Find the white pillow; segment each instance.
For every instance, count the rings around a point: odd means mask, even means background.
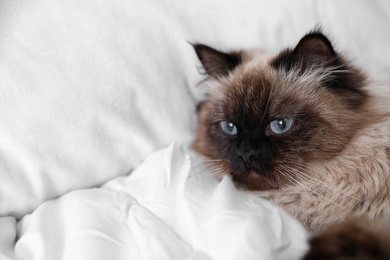
[[[18,216],[31,211],[42,202],[73,189],[98,185],[113,177],[128,173],[145,155],[177,138],[189,136],[190,118],[195,102],[189,91],[189,83],[185,64],[193,64],[192,74],[196,74],[195,59],[192,55],[181,55],[192,48],[175,33],[175,27],[161,9],[154,7],[152,2],[99,0],[81,1],[76,0],[30,1],[10,1],[2,1],[0,12],[0,112],[0,215],[12,214]]]
[[[195,85],[203,77],[197,73],[198,61],[188,41],[205,43],[224,49],[258,46],[273,51],[296,43],[303,34],[319,23],[335,36],[339,47],[344,48],[361,63],[367,62],[388,65],[390,54],[389,40],[390,8],[387,1],[348,1],[232,0],[163,1],[157,0],[82,0],[20,1],[3,0],[0,7],[0,215],[12,215],[18,217],[33,210],[43,201],[63,194],[71,190],[99,185],[111,178],[128,173],[150,152],[175,140],[191,137],[193,111],[199,95]]]

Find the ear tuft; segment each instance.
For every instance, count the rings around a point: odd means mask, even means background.
[[[331,43],[326,36],[323,35],[321,31],[315,31],[308,34],[301,39],[297,45],[294,50],[294,54],[296,61],[302,61],[305,63],[313,65],[319,65],[322,63],[326,63],[333,60],[336,54]]]
[[[277,68],[289,70],[293,68],[299,68],[303,71],[314,66],[332,66],[334,62],[338,59],[338,54],[334,50],[332,45],[328,38],[322,33],[320,28],[309,33],[302,38],[294,49],[288,49],[280,53],[273,62],[273,66]]]
[[[241,63],[241,56],[237,53],[226,53],[218,51],[208,46],[201,44],[193,44],[194,49],[206,72],[210,77],[224,76],[226,75]]]

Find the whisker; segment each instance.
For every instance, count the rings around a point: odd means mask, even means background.
[[[221,166],[217,166],[219,167],[206,168],[191,174],[182,178],[172,181],[172,183],[177,183],[181,181],[187,180],[197,175],[204,173],[212,173],[210,174],[222,173],[223,170],[225,170],[225,168]]]
[[[295,174],[292,173],[291,170],[290,170],[286,168],[283,169],[288,173],[286,174],[282,173],[284,177],[285,177],[302,187],[308,201],[309,199],[310,201],[310,197],[306,190],[306,186],[298,181],[299,180],[294,179]]]
[[[203,159],[199,160],[193,161],[190,160],[183,162],[171,168],[173,170],[177,170],[179,168],[183,166],[190,165],[194,167],[201,165],[203,165],[210,162],[222,162],[222,159]]]
[[[284,174],[283,173],[278,171],[279,174],[277,174],[275,175],[276,179],[277,182],[279,187],[280,187],[284,184],[283,183],[279,175],[280,174],[284,176]]]
[[[303,175],[307,178],[309,178],[316,182],[317,183],[322,185],[330,189],[341,193],[345,195],[355,199],[359,201],[361,201],[363,200],[359,198],[350,193],[348,193],[339,188],[335,186],[333,186],[322,181],[304,172],[303,170],[307,170],[307,168],[302,164],[296,163],[298,162],[293,162],[295,165],[301,168],[301,170],[295,169],[297,172]]]
[[[312,192],[317,195],[326,200],[343,209],[347,209],[347,208],[334,201],[327,197],[314,190],[310,188],[306,185],[305,188],[306,189]],[[296,176],[296,177],[301,179],[302,180],[299,175],[299,174],[294,173],[295,169],[290,169],[294,171],[290,172]]]

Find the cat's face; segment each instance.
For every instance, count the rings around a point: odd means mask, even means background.
[[[255,190],[275,189],[285,185],[298,185],[293,175],[311,163],[330,160],[346,148],[356,132],[364,125],[364,118],[358,115],[367,98],[362,88],[364,81],[363,76],[340,57],[333,49],[328,39],[318,31],[305,36],[294,49],[288,49],[273,58],[258,51],[226,53],[220,52],[203,45],[194,45],[195,49],[209,77],[203,84],[207,90],[207,99],[198,106],[199,125],[193,145],[194,149],[205,157],[210,169],[223,174],[230,174],[235,182],[248,189]]]

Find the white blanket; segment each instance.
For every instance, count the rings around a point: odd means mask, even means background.
[[[119,259],[235,259],[258,260],[283,259],[290,260],[297,259],[306,250],[306,234],[302,226],[294,219],[279,208],[256,196],[236,189],[229,178],[217,179],[203,168],[201,164],[191,155],[186,146],[172,145],[151,155],[129,177],[120,177],[105,184],[102,188],[74,191],[57,200],[45,202],[32,215],[26,216],[20,224],[21,236],[15,247],[15,258],[20,259],[70,259],[92,259],[96,260]]]

